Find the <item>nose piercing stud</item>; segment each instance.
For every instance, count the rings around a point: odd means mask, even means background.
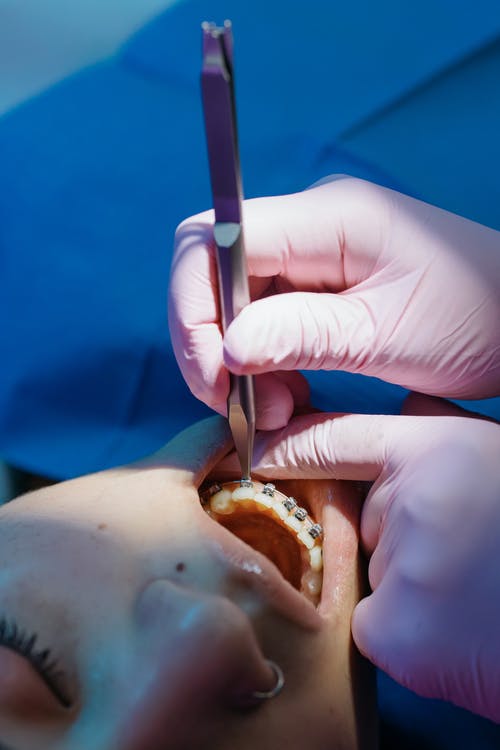
[[[273,661],[269,659],[265,659],[267,663],[274,672],[276,679],[275,685],[269,691],[253,691],[251,694],[251,698],[257,700],[267,700],[275,697],[280,693],[284,686],[285,680],[283,672],[279,666]]]

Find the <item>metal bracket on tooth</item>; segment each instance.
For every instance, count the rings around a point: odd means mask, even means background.
[[[270,483],[266,483],[263,488],[262,492],[270,496],[274,496],[275,490],[276,489],[274,484]]]

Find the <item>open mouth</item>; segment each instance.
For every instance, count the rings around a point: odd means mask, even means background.
[[[273,484],[247,480],[241,480],[212,485],[200,493],[201,502],[207,514],[255,550],[265,555],[279,570],[286,580],[316,606],[320,601],[323,577],[323,548],[322,544],[323,530],[320,524],[315,522],[307,508],[302,506],[297,500],[278,491]]]

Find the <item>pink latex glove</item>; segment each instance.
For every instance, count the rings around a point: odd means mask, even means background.
[[[353,178],[343,178],[293,195],[245,201],[244,228],[253,302],[231,323],[223,342],[220,329],[211,212],[192,217],[178,228],[171,280],[169,308],[171,339],[180,368],[194,395],[225,415],[229,369],[236,373],[269,373],[258,386],[258,427],[267,429],[286,425],[295,407],[307,403],[307,388],[295,369],[340,369],[380,377],[422,392],[452,397],[479,398],[500,394],[500,234],[494,230],[387,189]]]
[[[500,425],[481,420],[440,414],[464,414],[457,406],[422,396],[428,416],[309,415],[294,418],[285,429],[257,434],[254,471],[270,479],[297,477],[326,477],[374,481],[363,507],[361,522],[361,540],[370,558],[368,576],[373,592],[355,607],[352,623],[353,636],[359,650],[394,679],[422,696],[447,700],[500,723]],[[424,411],[418,402],[408,409],[416,413]]]

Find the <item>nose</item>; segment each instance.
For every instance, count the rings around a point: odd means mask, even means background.
[[[214,747],[209,739],[211,731],[219,724],[223,714],[252,704],[252,691],[267,690],[275,683],[275,676],[260,650],[252,624],[242,610],[225,597],[186,590],[166,580],[157,580],[148,585],[137,602],[136,617],[141,635],[140,642],[146,644],[140,685],[135,684],[130,692],[134,697],[128,707],[122,724],[118,746],[124,750],[157,750]]]

